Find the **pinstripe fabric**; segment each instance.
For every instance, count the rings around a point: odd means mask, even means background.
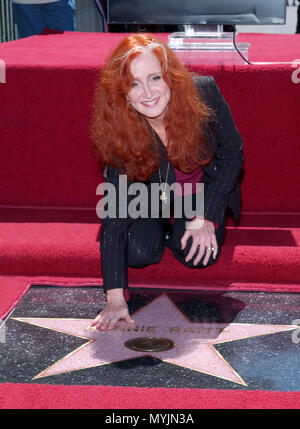
[[[225,214],[227,206],[231,208],[235,218],[238,218],[240,210],[240,188],[238,182],[238,176],[244,160],[242,152],[243,145],[241,137],[235,125],[228,105],[224,99],[213,77],[200,76],[194,81],[205,102],[215,110],[217,117],[217,121],[210,124],[215,143],[209,134],[205,134],[212,150],[213,158],[209,165],[203,168],[203,175],[202,180],[205,184],[204,217],[214,222],[221,223],[225,228]],[[117,206],[117,219],[102,218],[100,243],[101,259],[104,290],[116,288],[128,288],[127,265],[140,267],[159,262],[162,256],[165,242],[164,236],[168,221],[164,219],[144,219],[118,218],[119,209]],[[104,175],[106,181],[114,184],[118,194],[120,173],[117,169],[107,166]],[[166,150],[158,135],[156,135],[161,156],[160,165],[163,181],[166,176],[167,167]],[[149,191],[149,197],[151,183],[159,183],[159,178],[157,170],[145,183]],[[168,181],[170,186],[176,179],[174,168],[170,166]],[[135,196],[127,196],[127,205],[133,197]],[[222,234],[218,234],[221,243]],[[171,194],[171,204],[174,200]],[[183,259],[177,258],[184,263]]]

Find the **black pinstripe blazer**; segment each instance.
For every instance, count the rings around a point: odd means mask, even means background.
[[[203,167],[204,175],[202,180],[207,185],[205,188],[205,200],[204,212],[207,219],[217,222],[222,222],[227,206],[231,207],[235,220],[239,217],[240,213],[241,199],[241,192],[238,177],[244,161],[243,152],[243,145],[241,136],[235,125],[230,109],[223,96],[213,77],[209,76],[200,76],[196,78],[196,85],[203,98],[209,106],[213,108],[216,113],[217,121],[210,126],[216,140],[217,146],[214,145],[209,134],[207,136],[207,141],[209,142],[213,157],[208,166]]]
[[[222,223],[227,207],[231,208],[235,219],[239,218],[241,201],[241,192],[238,178],[244,159],[242,138],[234,123],[229,106],[224,99],[213,77],[209,76],[199,76],[194,80],[199,93],[206,103],[215,111],[217,120],[210,123],[210,132],[207,132],[206,137],[211,149],[212,159],[208,165],[203,168],[203,181],[205,185],[204,206],[204,217],[214,222]],[[127,229],[133,219],[127,218],[119,218],[115,219],[105,218],[102,222],[100,245],[104,289],[127,287],[127,260],[126,256],[127,240]],[[118,187],[120,171],[107,165],[104,172],[105,181],[113,183],[118,193]],[[160,161],[160,169],[164,181],[166,174],[168,162],[166,156],[166,150],[158,135],[156,135],[161,156]],[[170,166],[168,178],[169,186],[176,181],[175,170]],[[151,183],[159,183],[158,171],[156,171],[145,184],[150,187]]]

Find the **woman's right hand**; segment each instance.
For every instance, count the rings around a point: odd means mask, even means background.
[[[133,324],[134,322],[129,313],[128,307],[124,299],[123,293],[123,289],[113,289],[107,291],[107,303],[105,307],[96,317],[93,321],[90,326],[100,330],[111,330],[119,320],[123,320],[128,323]]]

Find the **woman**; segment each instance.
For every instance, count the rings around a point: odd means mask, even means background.
[[[128,184],[142,182],[147,186],[150,205],[153,204],[151,185],[159,183],[163,192],[175,182],[179,184],[192,183],[192,193],[176,196],[176,192],[168,195],[164,192],[160,194],[158,217],[149,216],[136,218],[121,216],[121,206],[117,207],[116,216],[102,219],[100,246],[104,289],[106,293],[106,305],[90,325],[101,330],[112,329],[119,319],[133,324],[126,302],[127,283],[127,267],[141,267],[160,262],[166,245],[170,248],[176,259],[191,268],[203,268],[216,262],[219,256],[226,223],[225,211],[229,205],[237,219],[240,209],[240,188],[237,180],[243,161],[241,136],[235,126],[230,111],[213,77],[195,76],[186,69],[167,45],[148,34],[135,34],[124,39],[114,51],[103,69],[97,86],[91,132],[97,153],[105,168],[105,181],[114,185],[118,195],[121,177],[127,176]],[[165,200],[172,206],[180,197],[182,202],[190,195],[195,206],[197,192],[196,183],[204,183],[204,213],[193,218],[184,214],[171,220],[162,216]],[[126,194],[126,205],[132,201],[131,195]]]

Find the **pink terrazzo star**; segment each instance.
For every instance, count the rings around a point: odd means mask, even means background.
[[[89,340],[78,348],[34,377],[35,379],[58,374],[107,364],[143,356],[152,356],[166,362],[244,385],[247,385],[215,348],[216,344],[296,329],[298,326],[288,325],[248,324],[232,323],[228,324],[212,323],[191,323],[170,299],[167,295],[161,295],[133,314],[135,325],[130,325],[124,322],[119,322],[111,331],[86,330],[93,319],[35,318],[13,318],[16,320]],[[147,353],[130,350],[123,344],[130,339],[144,336],[169,338],[176,343],[176,347],[168,351]]]

